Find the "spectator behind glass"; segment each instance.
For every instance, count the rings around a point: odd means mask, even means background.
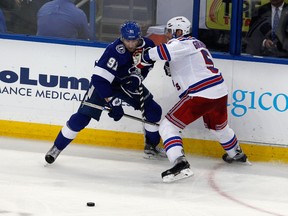
[[[11,11],[17,9],[15,8],[19,8],[21,3],[20,0],[0,0],[0,33],[11,33],[7,30],[8,25],[7,24],[7,15],[9,21]]]
[[[7,31],[10,33],[16,34],[35,35],[37,31],[37,13],[40,8],[42,5],[51,0],[12,0],[6,0],[7,3],[9,1],[9,6],[6,4],[11,9],[7,9],[6,17]],[[16,2],[13,4],[11,3]]]
[[[284,3],[284,0],[270,0],[270,3],[265,4],[259,7],[255,12],[252,17],[248,32],[245,39],[247,44],[246,52],[253,55],[265,56],[282,57],[288,57],[288,53],[287,46],[283,48],[283,42],[287,41],[288,29],[288,21],[284,21],[288,19],[288,4]],[[275,15],[278,10],[278,19]]]
[[[47,36],[64,38],[85,39],[89,39],[89,34],[87,17],[83,11],[75,6],[74,0],[54,0],[47,3],[42,6],[38,12],[37,17],[37,36]]]
[[[9,10],[14,9],[20,6],[22,0],[0,0],[0,8],[4,10]]]
[[[0,7],[0,33],[6,33],[7,30],[6,25],[5,17]]]

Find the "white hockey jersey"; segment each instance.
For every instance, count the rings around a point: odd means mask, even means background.
[[[148,54],[151,60],[164,60],[169,61],[171,75],[173,83],[179,94],[180,98],[188,94],[191,96],[198,96],[213,99],[222,97],[228,94],[228,91],[223,78],[219,70],[214,67],[213,59],[205,44],[193,37],[180,37],[182,38],[172,39],[166,44],[162,44],[149,50]]]

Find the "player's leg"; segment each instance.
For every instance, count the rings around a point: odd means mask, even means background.
[[[148,124],[144,124],[145,134],[145,142],[144,153],[145,153],[144,157],[148,159],[153,158],[163,157],[166,158],[166,153],[164,149],[158,146],[160,142],[159,126],[155,125]],[[147,100],[144,105],[144,113],[145,119],[151,122],[157,123],[161,120],[162,112],[162,110],[159,104],[157,103],[151,98],[152,99]]]
[[[65,126],[61,129],[56,138],[53,145],[50,150],[46,153],[45,158],[46,162],[50,164],[54,162],[59,155],[75,138],[79,132],[87,126],[92,118],[93,118],[99,121],[102,111],[97,109],[92,108],[81,104],[77,112],[70,117]],[[83,101],[103,106],[105,102],[102,98],[101,99],[95,90],[94,92],[94,87],[91,85],[89,89],[86,93]]]
[[[172,168],[165,171],[161,174],[161,176],[164,182],[170,182],[186,178],[193,175],[193,172],[191,171],[189,162],[187,161],[185,157],[181,135],[179,131],[180,129],[165,118],[161,123],[160,126],[159,130],[162,138],[164,142],[164,147],[166,151],[167,156],[169,160],[172,165]]]
[[[164,182],[169,182],[181,179],[186,178],[193,175],[188,162],[185,157],[182,138],[180,132],[183,129],[189,124],[199,118],[202,114],[200,107],[197,102],[198,98],[192,98],[188,96],[181,99],[167,114],[165,119],[160,123],[159,131],[164,143],[164,147],[168,158],[173,167],[169,169],[162,173],[162,178]]]
[[[115,94],[116,96],[124,101],[130,105],[136,110],[140,110],[140,101],[141,95],[144,99],[144,115],[146,120],[153,123],[157,123],[161,120],[162,112],[161,106],[153,100],[153,96],[145,86],[143,86],[143,96],[138,93],[140,92],[132,92],[123,90],[123,88],[119,90],[118,88]],[[145,153],[144,157],[148,159],[151,158],[151,159],[156,158],[166,157],[166,152],[157,145],[160,143],[159,127],[156,125],[154,126],[150,124],[144,124],[145,136],[145,142],[144,153]]]
[[[72,142],[79,132],[89,124],[91,117],[82,114],[78,112],[74,114],[73,114],[65,125],[58,134],[54,142],[54,144],[45,156],[45,158],[46,162],[50,164],[54,162],[61,152],[63,150]]]
[[[234,161],[250,164],[250,163],[247,158],[246,154],[244,154],[244,153],[240,146],[236,136],[234,132],[229,126],[228,124],[222,129],[214,130],[210,129],[210,130],[217,138],[222,147],[226,152],[222,157],[223,160],[228,163],[232,163]]]
[[[242,150],[240,146],[237,138],[234,131],[229,127],[227,117],[228,119],[227,108],[227,96],[217,99],[211,100],[213,104],[209,106],[214,108],[208,113],[203,116],[203,118],[205,125],[210,131],[211,133],[215,135],[222,147],[226,152],[223,156],[223,160],[229,163],[236,161],[245,163],[249,163],[247,157]]]

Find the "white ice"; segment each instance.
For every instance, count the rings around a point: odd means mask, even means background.
[[[288,216],[288,164],[258,163],[254,162],[252,166],[248,166],[236,164],[226,164],[221,159],[187,156],[195,176],[184,180],[172,183],[163,183],[160,177],[160,173],[171,167],[167,159],[163,160],[148,160],[143,158],[142,151],[137,151],[87,146],[72,144],[65,149],[53,165],[45,165],[44,156],[53,143],[40,141],[11,139],[1,137],[0,142],[0,216],[110,216],[270,216]],[[95,207],[87,207],[86,202],[95,202]]]

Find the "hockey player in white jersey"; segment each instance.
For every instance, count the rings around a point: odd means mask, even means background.
[[[229,127],[227,119],[227,99],[228,91],[220,71],[214,65],[213,59],[205,44],[193,37],[189,36],[191,32],[191,24],[189,20],[182,16],[171,18],[167,23],[165,33],[168,40],[167,44],[162,44],[156,47],[133,54],[138,60],[137,67],[141,68],[153,61],[162,60],[166,60],[165,69],[166,73],[172,77],[173,83],[179,95],[180,99],[166,115],[160,126],[159,131],[164,143],[165,148],[169,161],[173,164],[172,168],[162,173],[162,178],[164,182],[169,182],[188,177],[193,175],[188,162],[185,158],[182,139],[179,133],[183,129],[198,118],[203,117],[205,127],[214,134],[221,145],[226,152],[223,156],[223,160],[229,163],[236,162],[249,163],[247,157],[240,148],[237,138],[233,130]]]

